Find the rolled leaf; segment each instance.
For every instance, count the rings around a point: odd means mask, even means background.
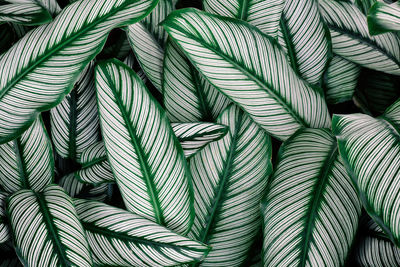
[[[340,157],[335,139],[328,129],[301,129],[282,145],[278,154],[277,167],[272,177],[266,197],[263,201],[262,210],[264,218],[264,237],[263,254],[264,266],[343,266],[357,230],[359,218],[361,214],[361,204]]]
[[[380,2],[376,2],[369,11],[368,16],[368,26],[370,35],[375,35],[387,32],[394,31],[400,31],[400,6],[398,2],[390,4]]]
[[[158,0],[147,0],[143,1],[131,0],[92,0],[88,1],[78,1],[68,6],[49,24],[41,26],[29,32],[9,50],[0,56],[0,143],[4,143],[15,138],[31,125],[41,111],[47,110],[60,103],[64,96],[70,92],[79,75],[85,67],[101,50],[106,40],[107,34],[114,28],[137,22],[148,14],[156,4]]]
[[[290,66],[284,54],[274,40],[263,34],[257,29],[242,21],[209,14],[193,9],[183,9],[174,12],[162,23],[170,35],[182,48],[185,53],[208,81],[246,111],[255,122],[259,124],[269,133],[279,139],[285,140],[297,130],[303,127],[330,127],[331,122],[328,110],[321,90],[312,88],[297,76]],[[209,38],[215,35],[219,38]]]
[[[259,211],[260,201],[266,187],[269,175],[272,171],[271,156],[271,141],[269,136],[242,111],[237,107],[232,105],[223,112],[218,119],[218,123],[229,125],[229,133],[222,139],[210,144],[192,158],[189,163],[193,178],[195,197],[195,211],[196,215],[192,230],[189,235],[211,246],[212,250],[203,262],[201,266],[238,266],[244,262],[261,225],[261,219]]]

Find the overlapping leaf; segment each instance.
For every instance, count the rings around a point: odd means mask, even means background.
[[[361,204],[353,187],[338,152],[335,138],[328,129],[304,129],[299,131],[283,144],[278,155],[277,166],[269,186],[268,192],[263,202],[264,230],[264,243],[263,248],[264,266],[342,266],[345,260],[355,236],[361,211]]]
[[[113,28],[133,23],[141,19],[148,14],[155,5],[157,0],[138,1],[134,0],[91,0],[89,1],[78,1],[66,7],[55,19],[52,23],[41,26],[29,32],[9,50],[0,56],[0,143],[4,143],[15,138],[32,124],[39,112],[49,109],[59,103],[72,88],[80,73],[88,63],[101,51],[108,33]]]
[[[268,177],[272,170],[271,157],[271,141],[269,136],[242,111],[237,107],[232,105],[223,112],[218,119],[219,123],[229,125],[229,132],[224,138],[207,146],[190,160],[190,168],[192,173],[195,196],[195,209],[196,215],[192,230],[189,235],[211,246],[212,250],[203,262],[201,266],[239,266],[245,259],[261,224],[261,220],[259,212],[259,204],[267,183]]]
[[[43,191],[43,193],[36,193],[30,190],[22,190],[15,193],[8,199],[7,208],[16,248],[18,255],[26,265],[31,266],[93,266],[88,244],[81,224],[78,219],[72,201],[59,186],[53,185],[49,185]]]
[[[4,144],[0,145],[0,184],[7,192],[11,193],[16,192],[21,189],[32,189],[36,191],[42,191],[48,184],[52,183],[54,174],[54,161],[52,147],[41,117],[38,117],[28,130],[23,133],[19,138]]]
[[[330,117],[321,91],[310,87],[307,83],[300,79],[290,67],[285,55],[279,48],[276,42],[245,22],[209,14],[191,9],[183,9],[174,12],[165,20],[163,24],[170,36],[178,43],[189,58],[204,76],[219,90],[230,98],[247,112],[255,122],[259,124],[272,135],[282,140],[286,139],[301,127],[330,127]]]
[[[365,208],[369,214],[379,225],[396,245],[400,245],[400,225],[399,221],[400,207],[400,182],[398,178],[398,173],[400,170],[400,146],[399,142],[400,134],[400,101],[397,101],[388,109],[384,115],[376,119],[364,114],[338,115],[334,115],[333,128],[334,133],[337,137],[339,150],[354,183],[358,189],[359,195]]]
[[[208,253],[209,248],[201,243],[179,235],[149,220],[135,214],[99,202],[76,199],[74,203],[88,239],[89,245],[93,253],[95,263],[110,266],[173,266],[185,263],[193,263],[201,260]]]
[[[96,85],[101,126],[103,136],[108,157],[114,176],[119,187],[127,209],[133,212],[167,227],[179,233],[185,233],[189,231],[192,223],[194,214],[191,206],[193,202],[193,195],[189,171],[186,164],[182,149],[174,135],[164,111],[150,94],[140,78],[127,66],[118,60],[112,60],[102,63],[96,67]]]
[[[400,31],[400,6],[398,2],[393,3],[391,4],[387,4],[382,2],[378,2],[373,5],[368,14],[368,25],[370,34],[374,35],[383,33],[391,31]]]
[[[30,26],[44,24],[50,22],[52,18],[49,12],[37,2],[32,0],[32,1],[27,0],[23,1],[10,0],[6,2],[0,2],[0,23],[9,22],[26,25],[32,25]]]

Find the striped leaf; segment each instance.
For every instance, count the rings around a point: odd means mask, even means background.
[[[189,171],[186,164],[182,149],[175,137],[164,111],[148,91],[142,81],[133,70],[118,60],[110,60],[97,65],[95,73],[97,94],[101,126],[106,152],[115,178],[120,190],[127,209],[144,217],[167,227],[179,233],[187,233],[191,226],[194,214],[192,207],[193,195]]]
[[[5,201],[6,203],[7,194],[3,192],[0,192],[0,244],[5,242],[9,240],[11,240],[10,231],[6,215],[6,209],[5,211],[6,205]]]
[[[319,0],[321,14],[329,27],[332,39],[332,48],[334,53],[346,59],[364,67],[391,74],[400,75],[400,39],[392,33],[388,33],[376,36],[371,36],[368,31],[367,18],[355,5],[341,1],[323,0]]]
[[[285,1],[283,0],[203,0],[203,6],[205,11],[211,13],[233,18],[245,20],[259,29],[264,33],[272,37],[277,37],[277,33]]]
[[[369,11],[368,16],[368,26],[370,35],[375,35],[387,32],[394,31],[400,31],[400,5],[398,2],[390,4],[388,4],[381,2],[376,2]]]
[[[216,141],[222,138],[227,132],[227,127],[219,124],[207,123],[171,123],[172,129],[180,142],[183,149],[184,153],[187,158],[192,156],[207,145],[208,143]],[[83,152],[80,159],[81,169],[75,173],[75,177],[79,180],[85,183],[97,184],[102,183],[109,183],[114,181],[114,177],[109,164],[103,142],[95,143]]]
[[[52,19],[51,14],[43,7],[34,0],[29,1],[29,0],[22,1],[16,0],[9,0],[6,2],[0,3],[0,23],[9,22],[31,26],[44,24],[50,22]]]
[[[400,249],[387,240],[369,236],[365,236],[362,240],[357,249],[357,253],[356,258],[357,262],[360,267],[391,267],[400,266]]]
[[[373,118],[367,115],[362,114],[340,115],[335,115],[333,121],[333,130],[338,140],[339,150],[354,183],[358,189],[359,194],[364,206],[368,213],[379,225],[394,243],[398,246],[400,245],[400,224],[399,222],[400,204],[398,200],[400,197],[400,182],[398,178],[398,173],[400,169],[400,145],[399,141],[400,135],[400,101],[396,101],[380,118]]]
[[[67,95],[61,103],[54,108],[50,110],[51,134],[55,149],[61,157],[75,160],[79,159],[81,153],[92,144],[98,141],[100,137],[99,128],[99,120],[97,112],[94,78],[94,64],[92,61],[83,72],[70,94]]]
[[[95,263],[108,266],[174,266],[179,264],[196,262],[201,260],[208,252],[209,248],[201,243],[179,235],[166,228],[155,223],[136,214],[104,204],[99,202],[76,199],[74,202],[79,216],[86,233],[89,245],[93,253]]]
[[[282,14],[278,36],[278,40],[286,52],[292,67],[295,72],[310,84],[320,84],[324,72],[327,66],[328,60],[330,56],[330,38],[328,30],[323,22],[319,12],[317,0],[302,1],[294,0],[286,0]]]
[[[79,221],[74,207],[72,201],[60,187],[56,185],[49,185],[43,191],[43,193],[36,193],[30,190],[22,190],[12,195],[7,202],[7,208],[17,253],[24,263],[28,266],[93,266],[91,256],[85,234],[81,224]]]
[[[283,144],[278,154],[277,167],[271,180],[267,194],[263,201],[264,231],[264,237],[263,254],[264,266],[342,266],[346,258],[356,233],[359,217],[361,213],[361,205],[356,192],[347,174],[338,152],[335,139],[328,129],[304,129],[299,131]]]
[[[54,174],[54,161],[52,147],[41,117],[38,117],[28,130],[24,132],[21,136],[7,143],[0,145],[0,184],[6,192],[12,193],[24,189],[31,189],[35,191],[42,191],[48,184],[52,183]]]
[[[329,65],[324,78],[324,85],[325,89],[326,101],[330,104],[336,104],[351,100],[355,91],[357,84],[357,80],[360,74],[361,67],[356,64],[336,55],[334,55]]]
[[[266,187],[268,176],[272,172],[271,155],[271,141],[269,136],[242,111],[238,107],[231,105],[218,117],[218,123],[229,125],[229,133],[222,139],[207,146],[190,160],[190,167],[193,177],[195,197],[195,210],[196,216],[190,236],[211,246],[212,250],[203,262],[201,266],[238,266],[244,261],[261,225],[261,218],[259,212],[260,201]]]
[[[132,24],[127,28],[127,33],[129,41],[139,63],[148,78],[159,91],[162,91],[163,59],[164,61],[164,48],[167,37],[165,30],[158,24],[164,20],[167,16],[174,8],[171,0],[160,0],[158,4],[152,12],[145,19],[138,23]]]
[[[136,22],[148,14],[155,5],[157,0],[90,0],[86,1],[78,1],[68,6],[49,24],[40,26],[29,32],[9,50],[0,56],[0,143],[10,141],[19,135],[32,124],[40,111],[48,110],[61,102],[64,96],[69,93],[78,77],[85,67],[101,50],[105,42],[107,35],[113,28],[122,26]]]
[[[183,9],[174,12],[165,20],[163,24],[169,34],[182,48],[189,58],[210,83],[245,110],[253,120],[262,126],[265,130],[278,139],[285,140],[297,130],[302,127],[330,127],[331,122],[328,110],[321,90],[312,88],[305,82],[299,78],[291,68],[284,54],[279,48],[275,41],[247,23],[239,20],[225,18],[192,9]]]
[[[204,79],[190,62],[181,50],[172,40],[168,40],[166,46],[165,51],[163,79],[163,92],[164,102],[168,116],[172,122],[185,122],[208,121],[215,121],[218,116],[222,111],[231,101],[212,86],[209,82]]]

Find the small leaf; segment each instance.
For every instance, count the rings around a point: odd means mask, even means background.
[[[390,4],[380,2],[376,2],[369,11],[368,16],[368,26],[370,35],[375,35],[387,32],[394,31],[400,31],[400,4],[397,2]]]

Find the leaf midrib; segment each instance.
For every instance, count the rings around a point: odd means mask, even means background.
[[[211,111],[211,109],[209,105],[206,97],[203,91],[204,88],[201,86],[199,74],[194,68],[190,62],[186,62],[189,66],[190,73],[193,79],[194,87],[198,97],[199,103],[199,107],[201,115],[201,121],[212,122],[214,121]]]
[[[298,64],[296,56],[295,48],[291,39],[290,36],[289,30],[287,26],[287,22],[283,11],[282,13],[280,23],[284,40],[287,46],[287,50],[288,52],[287,54],[290,60],[290,65],[291,63],[292,68],[299,77],[301,77],[301,73],[300,73]]]
[[[19,175],[19,179],[21,183],[21,188],[24,189],[30,189],[31,187],[29,180],[25,162],[23,156],[23,149],[24,149],[22,144],[20,138],[18,138],[13,141],[14,143],[14,151],[15,151],[18,170]]]
[[[91,167],[95,165],[100,164],[107,160],[107,156],[106,155],[104,156],[98,157],[93,159],[88,162],[82,163],[81,164],[82,169],[90,168]]]

